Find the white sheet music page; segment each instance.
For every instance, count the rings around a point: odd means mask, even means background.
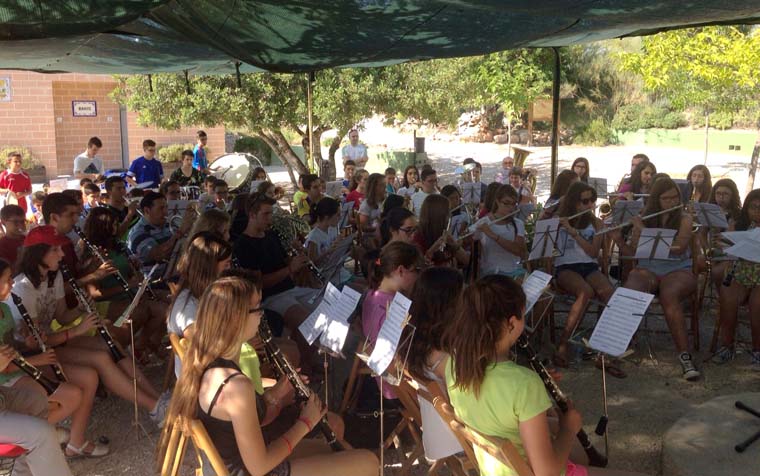
[[[639,326],[642,318],[655,295],[620,287],[614,292],[600,318],[589,340],[589,345],[594,349],[612,356],[619,356],[626,352],[632,338]]]
[[[552,278],[552,276],[540,270],[534,270],[523,282],[522,287],[526,297],[526,305],[525,314],[527,315],[540,297],[544,290],[549,284]]]
[[[329,349],[336,354],[340,354],[345,344],[349,328],[348,320],[356,308],[361,298],[361,294],[348,286],[344,286],[343,290],[331,307],[326,328],[320,338],[320,344]]]
[[[552,256],[556,241],[559,225],[559,218],[550,218],[552,219],[540,220],[535,223],[535,231],[533,245],[529,256],[529,260],[533,260]]]
[[[698,222],[702,225],[716,228],[727,229],[729,226],[726,217],[719,206],[717,204],[696,202],[694,204],[695,214]]]
[[[159,265],[157,262],[144,277],[136,293],[134,298],[128,307],[114,323],[114,327],[122,327],[123,325],[130,316],[139,303],[149,284],[155,271]]]
[[[372,352],[366,364],[378,375],[382,375],[391,363],[396,353],[401,335],[406,322],[410,306],[412,302],[398,291],[389,307],[388,314],[380,330]]]
[[[328,316],[331,311],[329,303],[323,299],[312,313],[298,327],[299,331],[310,346],[324,331],[325,331],[328,323]]]
[[[646,228],[642,230],[638,243],[635,256],[638,259],[668,259],[673,241],[678,230],[657,228]]]

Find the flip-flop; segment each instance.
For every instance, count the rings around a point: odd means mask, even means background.
[[[607,373],[616,378],[623,379],[627,377],[627,374],[613,361],[606,361],[604,366]],[[601,359],[596,359],[595,364],[596,368],[602,370],[602,364]]]

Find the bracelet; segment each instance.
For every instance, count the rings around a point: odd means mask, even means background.
[[[283,435],[281,438],[285,441],[288,447],[289,453],[292,453],[293,449],[292,445],[288,439]]]
[[[300,416],[297,420],[305,424],[308,430],[310,431],[312,430],[312,426],[311,423],[306,417]]]

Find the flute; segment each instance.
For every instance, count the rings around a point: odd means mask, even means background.
[[[268,361],[272,363],[273,370],[280,375],[285,375],[288,379],[294,389],[297,399],[303,401],[308,400],[311,394],[311,390],[301,379],[296,370],[283,354],[279,348],[272,342],[272,336],[271,331],[266,320],[262,318],[259,327],[259,336],[263,342]],[[317,425],[333,451],[344,451],[344,447],[330,427],[325,415],[317,423]]]
[[[43,353],[47,351],[46,345],[35,323],[29,314],[22,302],[22,299],[18,295],[11,293],[12,299],[27,327],[36,341],[39,348]],[[59,382],[65,382],[67,379],[60,364],[57,363],[52,365],[55,375]]]
[[[106,263],[108,260],[95,245],[91,243],[82,230],[76,225],[74,225],[74,231],[85,244],[93,256],[103,263]],[[114,276],[124,291],[130,298],[134,297],[128,283],[117,267],[116,272]]]
[[[521,212],[519,208],[518,209],[509,214],[491,221],[487,224],[492,225],[505,220],[516,215]],[[457,241],[461,241],[477,233],[478,231],[476,228],[475,230],[462,236],[457,239]]]
[[[73,276],[68,269],[65,264],[61,263],[60,268],[62,274],[71,287],[78,301],[84,308],[87,314],[97,314],[95,307],[86,294],[76,282]],[[119,349],[115,343],[110,333],[102,322],[102,318],[98,314],[98,320],[97,331],[107,345],[113,361],[118,363],[126,357]]]
[[[28,375],[44,388],[48,396],[53,394],[58,388],[61,382],[52,381],[47,377],[36,367],[31,364],[19,354],[16,352],[16,356],[10,361],[22,371]]]
[[[673,207],[641,217],[642,220],[646,220],[663,214],[668,213],[681,208],[682,204],[677,206]],[[623,228],[631,225],[633,220],[628,220],[628,221],[612,227],[601,230],[595,234],[597,235],[604,234],[608,232]]]
[[[564,414],[568,409],[567,398],[553,379],[543,364],[539,361],[535,352],[531,347],[525,334],[521,334],[517,341],[517,345],[527,354],[531,368],[538,374],[544,384],[547,391]],[[608,463],[607,457],[598,452],[583,429],[580,429],[576,435],[588,457],[590,466],[602,467],[606,467]]]

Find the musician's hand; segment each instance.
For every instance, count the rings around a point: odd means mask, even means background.
[[[127,208],[127,212],[128,210],[127,216],[132,217],[135,215],[139,205],[139,201],[133,201],[128,203]]]
[[[268,391],[272,397],[272,398],[276,400],[281,408],[293,404],[295,399],[295,392],[287,377],[282,375],[275,385],[271,387]]]
[[[582,417],[579,411],[573,405],[572,401],[568,400],[567,403],[568,408],[566,412],[559,414],[559,421],[560,429],[568,432],[574,435],[582,428]]]
[[[70,330],[70,335],[75,336],[79,335],[83,335],[98,325],[98,319],[97,314],[93,313],[85,316],[79,324]]]
[[[316,393],[312,393],[300,412],[300,416],[308,420],[311,424],[313,428],[317,423],[327,412],[326,408],[319,399]]]
[[[94,276],[94,280],[98,281],[104,278],[117,272],[117,268],[113,266],[112,262],[110,260],[101,264],[92,274]]]
[[[547,368],[547,371],[551,377],[555,382],[559,382],[562,380],[563,376],[562,372],[556,368]]]
[[[290,262],[288,266],[289,268],[290,274],[294,274],[301,270],[301,269],[305,268],[308,262],[308,257],[304,255],[298,255],[293,257]]]
[[[11,346],[5,345],[0,345],[0,371],[4,371],[11,361],[15,356],[16,352]]]
[[[48,365],[52,365],[57,363],[57,357],[53,349],[48,349],[47,351],[36,355],[31,356],[26,359],[29,363],[36,367]]]
[[[569,221],[567,217],[560,217],[559,220],[559,225],[567,230],[569,230],[572,228],[569,223]]]
[[[39,346],[36,339],[32,335],[28,335],[28,332],[25,336],[24,334],[24,341],[23,339],[24,344],[27,349],[37,349],[40,347]]]
[[[622,194],[621,198],[625,200],[632,201],[635,199],[633,192],[626,192]]]

